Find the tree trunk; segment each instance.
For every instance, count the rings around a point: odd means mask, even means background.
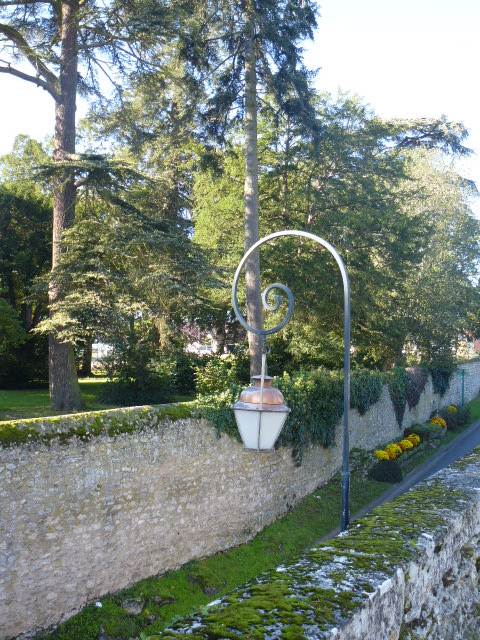
[[[221,355],[225,353],[225,346],[226,338],[225,325],[217,325],[212,327],[212,352],[217,355]]]
[[[81,355],[81,360],[79,369],[79,373],[81,377],[88,377],[92,376],[92,349],[93,339],[89,336],[84,343]]]
[[[245,187],[244,191],[245,203],[245,252],[259,239],[258,184],[257,131],[256,67],[255,44],[255,16],[253,2],[248,2],[246,6],[245,35]],[[262,326],[262,310],[259,256],[257,252],[247,260],[245,267],[247,321],[254,328],[259,330]],[[262,346],[260,337],[249,332],[248,337],[250,357],[250,375],[258,375],[261,371],[261,364]]]
[[[61,3],[61,23],[59,27],[61,42],[60,93],[55,105],[55,141],[54,162],[60,163],[68,160],[68,154],[75,154],[75,121],[78,59],[77,55],[78,21],[79,0],[68,0]],[[53,334],[49,336],[49,383],[51,406],[58,410],[68,410],[81,409],[83,405],[75,367],[73,345],[69,343],[60,343]],[[57,174],[54,184],[52,271],[57,267],[61,251],[60,244],[62,232],[73,224],[75,212],[75,194],[74,177],[68,170]],[[58,300],[62,294],[58,287],[50,287],[49,300],[51,304]]]

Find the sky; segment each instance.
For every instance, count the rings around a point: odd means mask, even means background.
[[[321,3],[319,25],[314,44],[308,48],[305,60],[310,68],[320,68],[316,81],[316,86],[335,95],[339,89],[358,95],[381,117],[437,117],[444,114],[451,120],[463,122],[470,134],[465,144],[474,151],[473,155],[457,164],[458,172],[480,185],[480,0],[324,0]],[[480,202],[474,205],[475,214],[480,218]]]
[[[335,95],[339,89],[358,95],[381,117],[435,117],[445,114],[449,119],[463,122],[471,133],[466,144],[476,153],[457,167],[460,173],[480,184],[480,0],[322,0],[319,23],[314,43],[308,47],[305,59],[310,68],[320,68],[315,86]],[[10,152],[16,135],[23,133],[40,140],[53,132],[54,112],[53,101],[45,91],[18,79],[0,73],[0,155]],[[80,117],[85,114],[86,106],[82,103],[77,111]],[[474,208],[480,218],[480,203]]]

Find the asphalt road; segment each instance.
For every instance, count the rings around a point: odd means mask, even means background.
[[[433,456],[422,465],[415,469],[405,477],[401,483],[396,484],[373,502],[350,518],[352,522],[362,517],[376,507],[401,495],[422,481],[469,453],[475,448],[480,445],[480,419],[469,427],[460,435],[446,447],[440,449],[437,454]],[[334,538],[339,534],[339,528],[321,539],[322,541]]]

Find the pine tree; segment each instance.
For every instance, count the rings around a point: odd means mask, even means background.
[[[200,106],[199,124],[204,141],[223,144],[232,125],[244,119],[245,167],[244,206],[244,247],[247,251],[259,238],[257,122],[257,113],[262,111],[262,99],[267,95],[274,96],[278,113],[288,113],[293,121],[301,121],[306,128],[314,133],[315,121],[311,100],[310,74],[302,63],[302,43],[312,36],[316,24],[317,4],[311,0],[238,0],[228,3],[222,0],[198,0],[188,31],[184,33],[182,54],[187,63],[186,72],[190,70],[192,81],[203,88],[205,98]],[[253,328],[262,328],[262,312],[260,282],[260,261],[257,253],[248,260],[245,267],[247,318]],[[261,345],[258,336],[249,333],[249,345],[252,375],[259,372],[261,364]]]
[[[81,90],[102,98],[98,77],[100,72],[110,80],[115,88],[121,91],[119,75],[144,62],[149,47],[160,42],[175,31],[183,5],[180,1],[169,11],[170,3],[161,3],[150,0],[131,2],[116,1],[108,3],[79,0],[4,0],[0,2],[0,73],[6,73],[36,85],[49,93],[55,104],[55,145],[53,160],[57,169],[54,179],[54,189],[52,272],[56,270],[60,259],[62,234],[74,223],[76,191],[75,173],[70,163],[75,159],[75,116],[77,92]],[[49,362],[50,395],[53,407],[65,410],[78,409],[83,405],[77,379],[72,344],[58,339],[57,330],[50,335]],[[62,299],[62,291],[53,282],[49,291],[50,306]],[[30,65],[30,71],[25,71],[25,64]]]

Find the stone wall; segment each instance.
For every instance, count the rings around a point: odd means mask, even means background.
[[[98,434],[88,441],[75,437],[0,448],[0,638],[59,623],[87,603],[151,575],[176,568],[194,557],[202,557],[247,541],[320,484],[328,481],[341,465],[342,431],[340,423],[334,448],[315,447],[305,452],[302,467],[294,467],[289,449],[262,454],[244,453],[240,444],[224,435],[219,438],[210,426],[195,419],[162,420],[162,410],[137,408],[54,419],[54,426],[44,419],[25,422],[23,426],[44,434],[54,430],[67,435],[74,426],[84,425],[84,431]],[[351,446],[371,449],[401,435],[386,388],[380,401],[362,417],[354,410],[351,415]],[[402,426],[427,419],[433,407],[458,401],[460,378],[454,378],[448,394],[439,400],[429,380],[416,410],[406,412]],[[467,365],[470,374],[466,379],[466,402],[480,392],[480,362]],[[107,428],[126,422],[136,427],[130,432],[109,436]]]
[[[387,386],[384,385],[380,401],[371,407],[365,416],[361,416],[356,410],[350,412],[350,446],[369,450],[389,440],[397,438],[402,434],[404,429],[413,424],[422,423],[428,420],[432,411],[453,404],[460,405],[462,401],[462,379],[461,370],[465,369],[464,384],[464,398],[465,404],[480,394],[480,361],[473,361],[461,366],[452,376],[449,387],[443,396],[434,393],[432,379],[428,376],[423,392],[416,407],[410,410],[407,404],[400,429],[397,422]],[[337,432],[341,438],[340,424]]]
[[[480,447],[471,454],[399,498],[380,507],[358,522],[344,535],[314,548],[292,565],[281,567],[208,608],[207,613],[185,622],[181,622],[155,637],[173,640],[194,633],[195,638],[247,637],[268,639],[283,638],[314,638],[325,640],[478,640],[480,625]]]

